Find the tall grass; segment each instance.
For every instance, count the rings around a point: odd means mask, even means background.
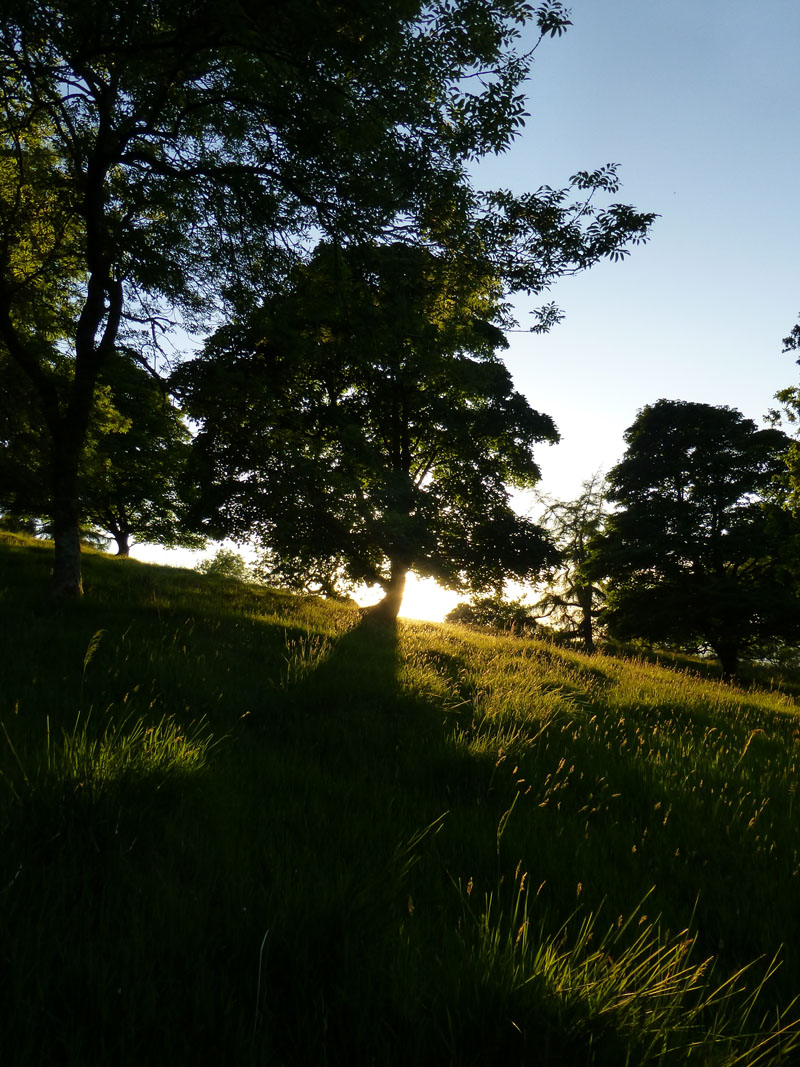
[[[89,555],[84,603],[53,608],[43,601],[48,551],[19,540],[0,547],[0,663],[0,918],[1,1035],[16,1064],[64,1063],[407,1064],[780,1064],[800,1061],[795,999],[800,987],[800,831],[796,817],[800,723],[791,696],[734,688],[647,664],[579,654],[445,626],[370,624],[353,609],[201,575]]]

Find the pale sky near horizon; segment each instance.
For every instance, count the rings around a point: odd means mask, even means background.
[[[797,382],[800,371],[780,343],[800,316],[800,205],[797,194],[800,159],[800,0],[596,0],[571,0],[572,25],[562,38],[542,42],[530,77],[527,127],[510,151],[476,167],[476,185],[522,191],[566,185],[571,174],[618,162],[623,188],[613,199],[659,213],[648,244],[634,249],[624,263],[606,263],[559,283],[540,299],[518,301],[520,327],[529,326],[528,308],[553,299],[564,309],[565,321],[546,335],[511,334],[507,361],[517,385],[534,407],[553,416],[562,436],[561,444],[538,450],[542,492],[566,500],[579,494],[582,481],[618,462],[624,450],[623,434],[643,405],[665,398],[729,405],[760,422],[778,389]],[[439,597],[428,588],[407,595],[403,615],[439,618],[458,598]]]

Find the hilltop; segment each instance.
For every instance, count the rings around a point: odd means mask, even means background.
[[[44,600],[51,549],[8,536],[0,545],[0,786],[3,1038],[18,1064],[490,1064],[777,1064],[797,1057],[794,997],[800,990],[800,833],[795,808],[800,770],[800,719],[792,695],[737,688],[644,662],[582,655],[541,643],[434,624],[376,622],[351,607],[174,569],[86,554],[84,601],[53,606]]]

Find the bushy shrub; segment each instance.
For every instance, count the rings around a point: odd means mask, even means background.
[[[250,569],[244,559],[236,552],[230,549],[220,548],[214,556],[200,561],[196,567],[199,572],[210,576],[234,579],[240,581],[248,581],[252,577]]]
[[[507,600],[499,596],[477,597],[470,602],[462,602],[446,615],[445,621],[453,623],[461,623],[493,629],[508,633],[530,635],[545,629],[539,626],[531,608],[519,599]]]

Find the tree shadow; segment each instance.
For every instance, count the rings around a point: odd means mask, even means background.
[[[302,642],[288,646],[286,677],[274,697],[273,713],[264,718],[261,725],[269,734],[279,734],[281,740],[322,758],[331,772],[349,773],[368,759],[382,778],[397,778],[397,761],[405,762],[408,743],[436,728],[437,723],[430,704],[400,687],[398,623],[363,612],[357,624],[323,647],[316,656]]]

